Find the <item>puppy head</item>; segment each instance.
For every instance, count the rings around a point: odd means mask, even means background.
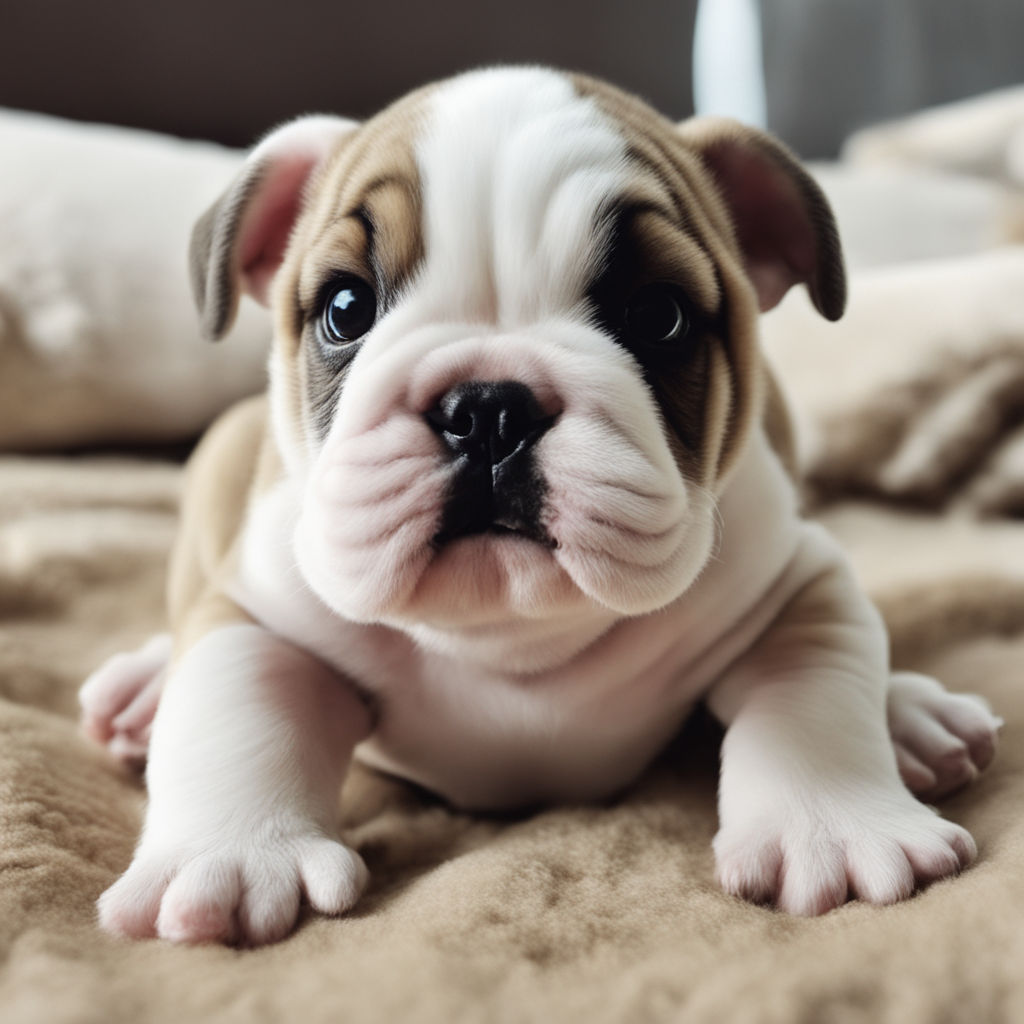
[[[678,127],[609,85],[539,69],[503,69],[471,73],[413,94],[362,126],[334,118],[305,118],[280,128],[257,146],[237,180],[195,228],[192,253],[193,281],[205,329],[214,338],[229,329],[241,290],[272,306],[275,328],[271,373],[273,431],[290,476],[304,489],[294,545],[301,570],[321,599],[350,620],[395,624],[438,646],[513,630],[517,624],[600,623],[661,608],[685,592],[707,561],[714,545],[714,502],[758,415],[762,373],[756,346],[756,316],[802,282],[825,317],[839,317],[844,303],[844,278],[835,225],[821,192],[787,152],[764,134],[721,120],[693,120]]]

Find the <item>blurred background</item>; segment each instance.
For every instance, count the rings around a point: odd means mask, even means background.
[[[773,129],[807,159],[833,156],[848,132],[872,122],[1024,80],[1024,5],[1017,0],[676,0],[519,0],[434,0],[430,4],[383,0],[361,4],[332,0],[179,0],[171,5],[122,0],[43,0],[3,5],[4,57],[0,65],[0,105],[247,146],[270,125],[298,113],[324,110],[364,117],[416,85],[461,69],[494,62],[535,61],[596,73],[644,96],[670,116],[684,117],[695,109],[733,114]]]
[[[326,112],[365,118],[416,86],[470,68],[502,62],[542,63],[598,75],[644,97],[673,119],[695,112],[730,115],[777,133],[807,161],[836,211],[853,285],[853,312],[887,320],[887,300],[874,302],[864,270],[981,254],[1011,244],[1024,254],[1024,7],[1021,0],[774,0],[433,0],[428,4],[399,0],[182,0],[160,4],[136,0],[23,0],[4,4],[0,20],[4,49],[0,77],[0,450],[191,438],[233,399],[263,388],[269,328],[263,309],[245,301],[228,345],[210,346],[200,335],[185,270],[190,227],[237,171],[245,148],[276,124],[303,113]],[[1008,270],[1006,310],[1014,312],[1024,284]],[[784,332],[769,316],[765,337]],[[964,337],[973,344],[977,313]],[[945,287],[928,271],[928,288]]]

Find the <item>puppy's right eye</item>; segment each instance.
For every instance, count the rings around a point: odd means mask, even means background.
[[[356,341],[368,332],[376,319],[376,296],[371,286],[361,279],[353,276],[347,276],[338,280],[328,292],[324,305],[322,319],[324,336],[327,341],[340,345]]]
[[[634,294],[625,309],[624,325],[627,338],[634,343],[645,348],[656,348],[678,347],[684,344],[691,330],[691,321],[687,303],[680,289],[668,283],[656,283],[644,287]]]

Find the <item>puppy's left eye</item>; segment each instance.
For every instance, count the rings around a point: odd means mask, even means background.
[[[686,300],[678,287],[667,283],[655,283],[641,288],[635,293],[626,306],[624,324],[627,340],[644,346],[669,347],[677,345],[690,334],[691,323]]]
[[[371,286],[360,278],[347,276],[336,283],[327,294],[322,317],[324,333],[327,340],[336,344],[343,344],[357,340],[369,331],[376,319],[376,296]]]

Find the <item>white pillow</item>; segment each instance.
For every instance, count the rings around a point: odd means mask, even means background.
[[[866,128],[853,134],[844,144],[842,152],[845,161],[861,164],[894,163],[929,166],[1003,181],[1024,188],[1024,84],[985,93],[965,100],[930,108],[898,120]]]
[[[246,300],[232,335],[216,345],[201,338],[187,279],[187,246],[192,223],[228,183],[243,158],[242,152],[133,130],[77,123],[0,108],[0,448],[36,449],[118,441],[169,441],[192,437],[233,400],[263,388],[270,327],[267,312]]]
[[[839,162],[810,164],[810,169],[827,196],[837,219],[847,268],[852,271],[889,264],[954,257],[985,251],[994,247],[1024,241],[1024,193],[993,180],[939,170],[925,165],[875,163],[855,164]]]

